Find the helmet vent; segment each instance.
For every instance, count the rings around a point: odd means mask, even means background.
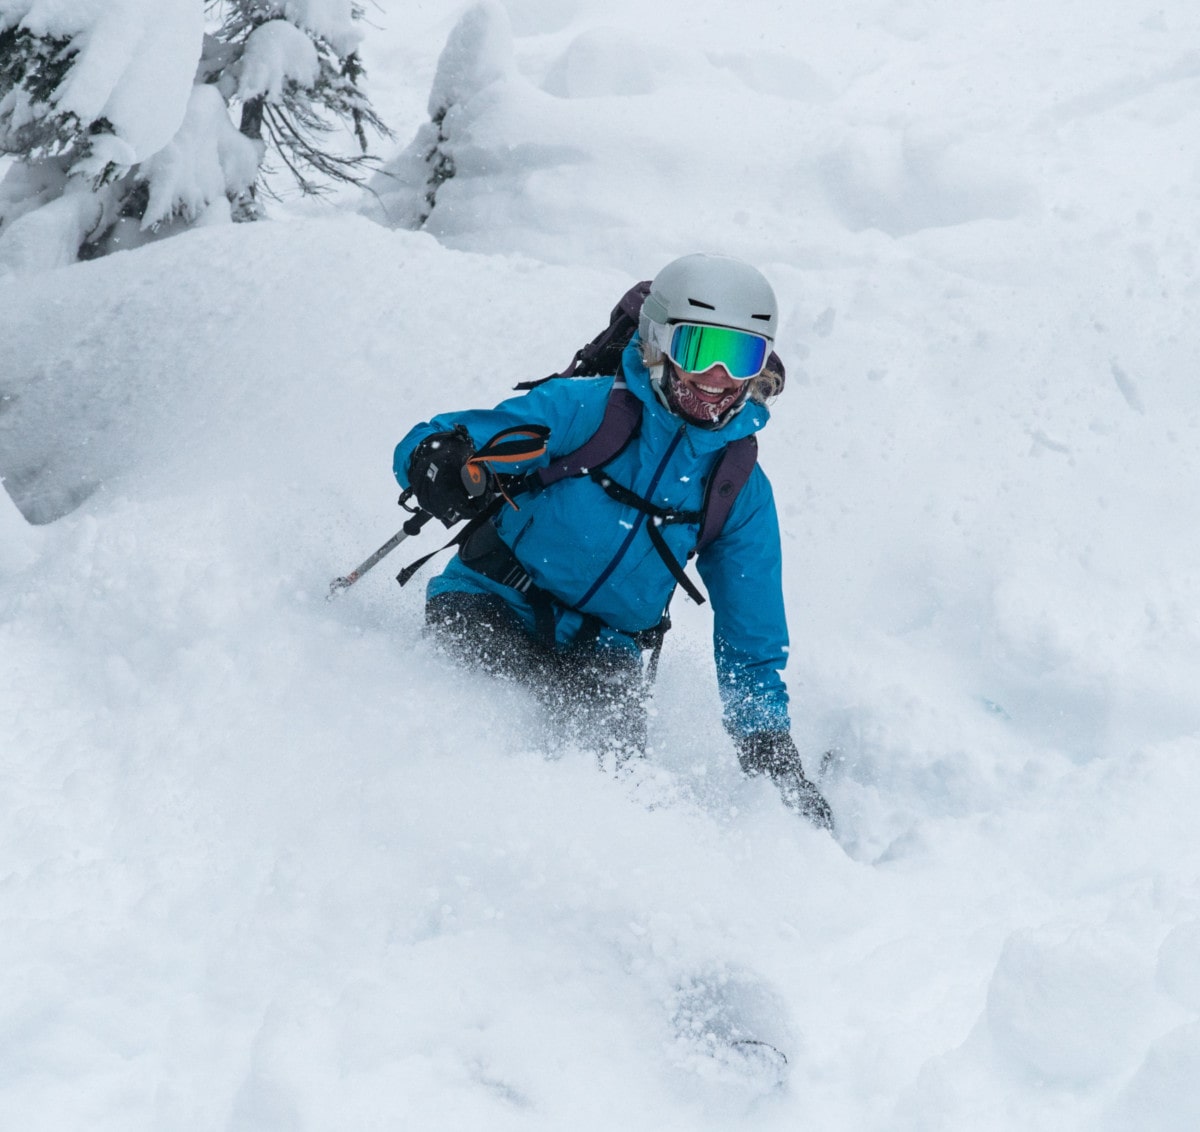
[[[765,321],[770,322],[772,317],[770,314],[753,314],[751,317],[752,319]]]
[[[690,305],[707,310],[715,311],[715,306],[709,303],[693,298],[689,297],[688,301]]]

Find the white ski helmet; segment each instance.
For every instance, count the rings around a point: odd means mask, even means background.
[[[736,258],[720,255],[697,253],[679,258],[666,265],[654,279],[640,312],[639,328],[642,341],[652,341],[650,322],[663,326],[678,322],[691,322],[732,328],[760,335],[773,343],[776,335],[778,316],[777,302],[770,284],[756,268]]]

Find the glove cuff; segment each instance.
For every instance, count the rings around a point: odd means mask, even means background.
[[[780,730],[754,732],[737,741],[739,760],[744,772],[752,775],[765,773],[774,778],[793,771],[803,775],[799,753],[789,733]]]

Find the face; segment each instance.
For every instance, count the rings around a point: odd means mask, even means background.
[[[684,416],[705,424],[714,424],[721,420],[724,414],[734,407],[743,396],[747,383],[733,378],[725,366],[717,365],[699,374],[683,371],[668,362],[672,372],[671,394],[677,410]]]

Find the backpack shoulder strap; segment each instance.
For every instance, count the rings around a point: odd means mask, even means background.
[[[756,436],[752,434],[733,441],[725,447],[711,476],[706,489],[700,533],[694,553],[699,553],[718,537],[739,494],[751,475],[756,464],[758,448]]]
[[[596,432],[578,448],[533,473],[539,487],[545,487],[564,479],[587,474],[608,464],[631,442],[641,425],[642,403],[619,377],[612,387],[601,423]],[[733,441],[723,449],[706,487],[699,536],[693,554],[699,553],[719,536],[739,494],[756,466],[758,450],[757,437],[750,435]]]
[[[629,390],[623,379],[618,378],[611,389],[601,423],[595,433],[576,450],[554,460],[546,467],[537,470],[534,474],[540,486],[544,487],[570,477],[584,475],[591,469],[600,468],[616,457],[630,443],[641,425],[642,406],[635,394]]]

